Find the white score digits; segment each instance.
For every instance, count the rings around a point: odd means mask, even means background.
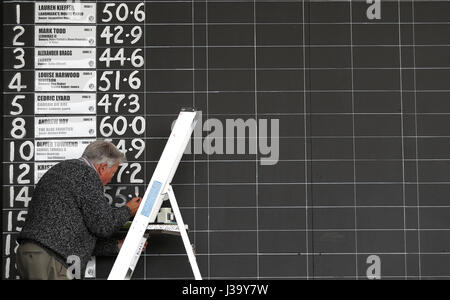
[[[124,205],[130,198],[140,194],[144,190],[145,146],[146,121],[145,116],[145,71],[144,24],[146,16],[144,3],[112,3],[98,4],[98,17],[100,21],[98,28],[98,59],[97,63],[98,79],[98,96],[97,106],[98,132],[99,138],[104,138],[113,142],[122,152],[126,153],[128,162],[120,165],[114,182],[105,188],[105,192],[111,205],[118,207]]]

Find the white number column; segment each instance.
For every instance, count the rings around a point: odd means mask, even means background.
[[[4,71],[3,114],[3,171],[3,232],[2,236],[3,242],[3,279],[17,279],[18,275],[15,260],[15,254],[18,245],[16,241],[17,235],[21,231],[27,212],[27,208],[33,192],[34,148],[33,134],[34,130],[33,109],[33,70],[34,66],[33,57],[33,15],[34,3],[8,2],[3,5],[3,9],[8,10],[9,14],[3,14],[5,18],[3,30],[4,34]]]

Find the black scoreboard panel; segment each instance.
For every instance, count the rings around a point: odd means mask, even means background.
[[[15,252],[17,248],[16,237],[23,224],[35,184],[46,170],[59,161],[79,156],[90,140],[110,139],[127,155],[128,163],[121,166],[113,182],[104,188],[111,205],[120,207],[136,194],[143,195],[170,132],[170,127],[182,107],[194,107],[202,111],[202,127],[193,141],[198,149],[184,156],[174,179],[173,186],[196,253],[202,276],[207,279],[283,279],[450,278],[450,272],[450,36],[450,1],[341,1],[162,0],[158,1],[82,1],[75,10],[60,5],[66,2],[3,1],[3,181],[2,185],[3,219],[3,279],[16,279]],[[181,239],[177,236],[152,236],[133,276],[140,279],[193,278]],[[245,138],[245,152],[225,148],[226,121],[239,119],[258,125],[258,138]],[[96,279],[106,279],[114,261],[114,257],[96,257]],[[212,145],[206,138],[219,123],[224,129]]]

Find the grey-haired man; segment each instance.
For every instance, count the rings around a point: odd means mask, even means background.
[[[112,208],[105,197],[103,187],[111,181],[120,163],[125,161],[124,155],[112,143],[98,140],[87,146],[81,158],[63,161],[49,169],[36,185],[24,226],[17,239],[20,244],[17,251],[16,261],[20,277],[24,279],[67,279],[68,257],[74,255],[79,258],[81,270],[77,273],[84,275],[86,265],[92,255],[111,254],[117,253],[121,242],[110,238],[122,225],[136,213],[141,199],[137,197],[132,199],[124,206],[120,208]]]

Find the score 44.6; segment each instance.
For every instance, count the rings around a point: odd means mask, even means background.
[[[104,63],[106,68],[110,68],[113,63],[118,62],[118,66],[122,67],[126,66],[127,61],[133,68],[141,68],[144,64],[144,59],[141,54],[143,50],[141,48],[133,49],[126,49],[130,51],[126,51],[125,52],[125,48],[120,48],[116,50],[116,53],[112,53],[111,48],[106,48],[102,53],[99,58],[100,62]],[[132,53],[126,53],[130,52]]]

